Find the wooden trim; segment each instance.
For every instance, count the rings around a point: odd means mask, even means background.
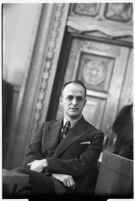
[[[52,91],[54,81],[57,69],[59,58],[61,48],[65,30],[68,11],[69,5],[67,4],[54,4],[54,19],[51,30],[50,35],[50,40],[48,44],[48,49],[46,57],[44,62],[44,66],[40,80],[41,80],[39,89],[37,97],[37,102],[35,106],[35,111],[33,119],[31,131],[30,131],[32,136],[40,124],[40,122],[45,120],[47,116],[48,109]]]
[[[84,17],[78,16],[69,16],[68,18],[67,25],[72,29],[77,32],[84,33],[91,33],[89,32],[97,31],[104,34],[105,35],[111,37],[111,38],[122,37],[130,36],[133,37],[133,27],[130,25],[124,23],[114,22],[106,20],[99,20],[95,19],[91,20],[89,18],[82,16]]]
[[[87,95],[89,96],[98,97],[102,97],[103,99],[107,99],[108,98],[108,94],[104,92],[99,92],[98,90],[98,92],[91,90],[87,90]]]
[[[94,41],[105,43],[112,44],[125,47],[133,48],[133,42],[122,41],[121,39],[121,41],[117,39],[111,39],[100,37],[95,36],[87,35],[81,33],[69,32],[71,35],[71,37],[79,38],[83,38],[85,40],[89,40],[87,39]]]
[[[72,39],[70,36],[70,35],[67,31],[64,36],[63,42],[60,54],[60,56],[59,60],[56,74],[53,86],[52,92],[48,109],[46,120],[52,120],[57,118],[57,110],[59,103],[59,98],[61,94],[61,90],[64,80],[65,73],[67,65],[68,58],[70,51],[70,50]]]

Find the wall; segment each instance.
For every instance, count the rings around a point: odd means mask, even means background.
[[[13,127],[10,131],[10,136],[5,165],[5,168],[13,168],[19,166],[22,164],[26,149],[29,142],[40,123],[45,117],[47,113],[47,110],[50,99],[52,89],[56,71],[61,48],[62,41],[64,35],[69,5],[67,4],[42,4],[40,15],[35,43],[33,49],[29,71],[26,81],[24,88],[23,98],[21,99],[19,95],[17,107],[17,113],[13,124],[12,122]],[[19,106],[21,108],[18,110]]]
[[[8,154],[8,148],[10,147],[10,143],[13,139],[19,115],[23,101],[23,97],[27,80],[29,73],[33,51],[35,44],[38,28],[42,6],[42,4],[15,4],[3,4],[2,10],[3,12],[3,30],[3,70],[3,79],[7,81],[13,85],[12,104],[10,100],[11,111],[9,115],[8,121],[7,128],[5,132],[3,132],[3,148],[7,147],[5,152],[3,152],[3,167],[5,167],[6,157]]]
[[[9,82],[16,85],[20,85],[22,84],[25,73],[28,69],[29,68],[29,64],[32,51],[32,47],[34,42],[35,34],[35,29],[37,21],[37,17],[39,10],[39,8],[40,4],[3,4],[3,78]]]

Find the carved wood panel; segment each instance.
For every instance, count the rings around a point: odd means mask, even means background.
[[[108,90],[110,82],[110,80],[113,68],[114,60],[114,58],[107,57],[105,56],[97,55],[93,53],[88,53],[88,51],[84,52],[86,51],[81,50],[79,53],[79,57],[77,67],[78,67],[77,72],[75,76],[75,78],[81,79],[85,84],[88,89],[90,90],[94,89],[95,90],[104,92]]]
[[[103,20],[107,20],[118,21],[123,23],[124,22],[128,22],[132,20],[133,14],[133,4],[131,3],[75,3],[71,5],[70,14],[71,15],[85,16],[93,18],[99,18]]]
[[[131,20],[132,19],[133,11],[132,3],[108,3],[106,4],[105,13],[105,17],[108,19],[116,21],[127,22]]]

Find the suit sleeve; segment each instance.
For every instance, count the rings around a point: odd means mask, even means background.
[[[91,143],[81,155],[77,158],[65,160],[56,158],[47,158],[48,164],[48,170],[51,172],[56,173],[67,174],[71,175],[75,178],[80,178],[87,174],[95,168],[97,164],[97,161],[102,150],[104,134],[103,133],[99,131],[99,133],[97,130],[97,132],[93,134],[93,139]]]
[[[42,135],[45,127],[45,123],[42,123],[37,133],[36,131],[35,134],[31,140],[30,144],[26,152],[24,163],[24,166],[28,164],[30,162],[35,161],[33,160],[38,160],[43,159],[43,156],[41,152],[41,147]]]

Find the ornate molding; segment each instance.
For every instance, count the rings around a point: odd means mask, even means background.
[[[98,3],[88,3],[90,4],[86,3],[76,3],[71,7],[73,7],[72,10],[75,14],[87,16],[91,16],[94,17],[98,15],[99,13],[100,8],[100,4]]]
[[[83,41],[85,40],[81,41],[80,45],[80,49],[83,50],[87,49],[85,50],[89,51],[90,50],[91,51],[92,50],[109,53],[111,54],[112,50],[114,52],[116,52],[116,48],[112,46],[111,48],[110,45],[104,43],[100,43],[100,46],[99,43],[94,41],[95,42],[91,41],[85,41],[87,40]],[[120,52],[115,53],[117,54]]]
[[[31,134],[32,134],[38,129],[42,114],[44,105],[44,101],[46,97],[46,93],[49,79],[51,71],[54,61],[54,56],[56,52],[56,48],[58,41],[61,30],[63,16],[64,14],[64,9],[66,5],[64,4],[55,4],[55,9],[54,20],[51,31],[51,35],[50,40],[48,44],[48,47],[47,54],[45,59],[43,71],[40,84],[38,97],[37,100],[36,104],[35,109],[32,126],[31,130]]]
[[[89,60],[84,66],[83,73],[83,77],[85,81],[86,82],[88,83],[86,84],[97,85],[104,81],[106,77],[106,69],[103,62],[98,60]]]
[[[116,23],[112,22],[112,23],[105,21],[99,21],[95,19],[91,20],[89,19],[85,19],[77,16],[77,17],[71,16],[68,18],[67,25],[73,32],[85,33],[98,32],[99,32],[104,34],[112,38],[122,37],[126,37],[128,36],[133,37],[133,29],[132,27],[128,25],[122,24],[116,26]]]
[[[127,22],[131,20],[132,20],[133,12],[133,8],[132,3],[107,3],[106,6],[105,12],[105,16],[106,18],[111,20],[123,22]]]
[[[76,16],[87,17],[92,20],[95,18],[102,21],[106,20],[111,21],[111,20],[116,22],[118,21],[122,23],[130,23],[133,19],[133,4],[128,2],[129,3],[74,3],[71,5],[70,14],[72,16]]]

